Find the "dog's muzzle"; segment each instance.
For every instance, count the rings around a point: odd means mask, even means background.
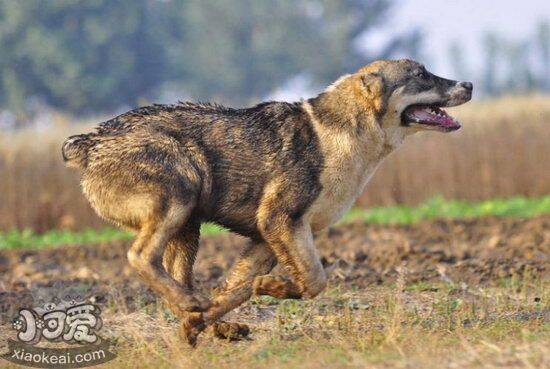
[[[470,82],[457,82],[454,87],[453,86],[449,92],[449,98],[444,107],[450,107],[460,105],[465,103],[471,100],[473,89],[473,84]]]

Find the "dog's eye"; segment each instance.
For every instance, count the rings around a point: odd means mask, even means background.
[[[420,78],[425,79],[427,78],[427,74],[425,70],[421,69],[415,69],[413,72],[413,76]]]

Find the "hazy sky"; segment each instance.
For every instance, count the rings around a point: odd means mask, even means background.
[[[425,40],[424,47],[426,55],[431,57],[430,69],[435,72],[448,74],[453,72],[449,63],[448,49],[451,41],[458,38],[465,47],[466,54],[473,63],[480,61],[482,53],[480,46],[480,40],[486,30],[494,30],[512,39],[522,39],[533,33],[539,20],[546,19],[550,20],[550,0],[444,0],[397,0],[394,5],[393,12],[384,29],[371,38],[371,45],[375,45],[389,33],[402,32],[418,26],[424,30]]]
[[[483,53],[480,42],[486,31],[495,31],[500,35],[511,40],[520,40],[532,37],[540,20],[550,20],[550,0],[396,0],[387,20],[380,28],[359,38],[358,47],[377,50],[390,36],[406,32],[418,27],[424,32],[424,53],[428,60],[425,65],[432,72],[450,78],[458,78],[449,61],[449,46],[453,40],[458,40],[464,48],[464,57],[470,69],[475,68],[481,64]],[[267,97],[279,100],[295,101],[301,97],[313,95],[316,91],[311,91],[303,78],[299,76],[274,91]],[[481,73],[472,73],[472,76],[462,76],[478,85]]]

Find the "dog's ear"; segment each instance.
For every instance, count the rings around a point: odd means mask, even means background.
[[[367,73],[361,75],[360,78],[362,90],[364,96],[367,104],[376,112],[382,111],[384,104],[385,87],[385,83],[384,79],[380,74],[376,73]]]

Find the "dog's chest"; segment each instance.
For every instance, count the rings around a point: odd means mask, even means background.
[[[366,184],[372,176],[381,161],[380,154],[380,146],[373,142],[355,142],[345,137],[331,137],[331,141],[325,142],[323,149],[325,164],[320,179],[322,190],[308,212],[309,220],[313,231],[328,227],[338,221],[353,204],[357,198],[363,191]]]

